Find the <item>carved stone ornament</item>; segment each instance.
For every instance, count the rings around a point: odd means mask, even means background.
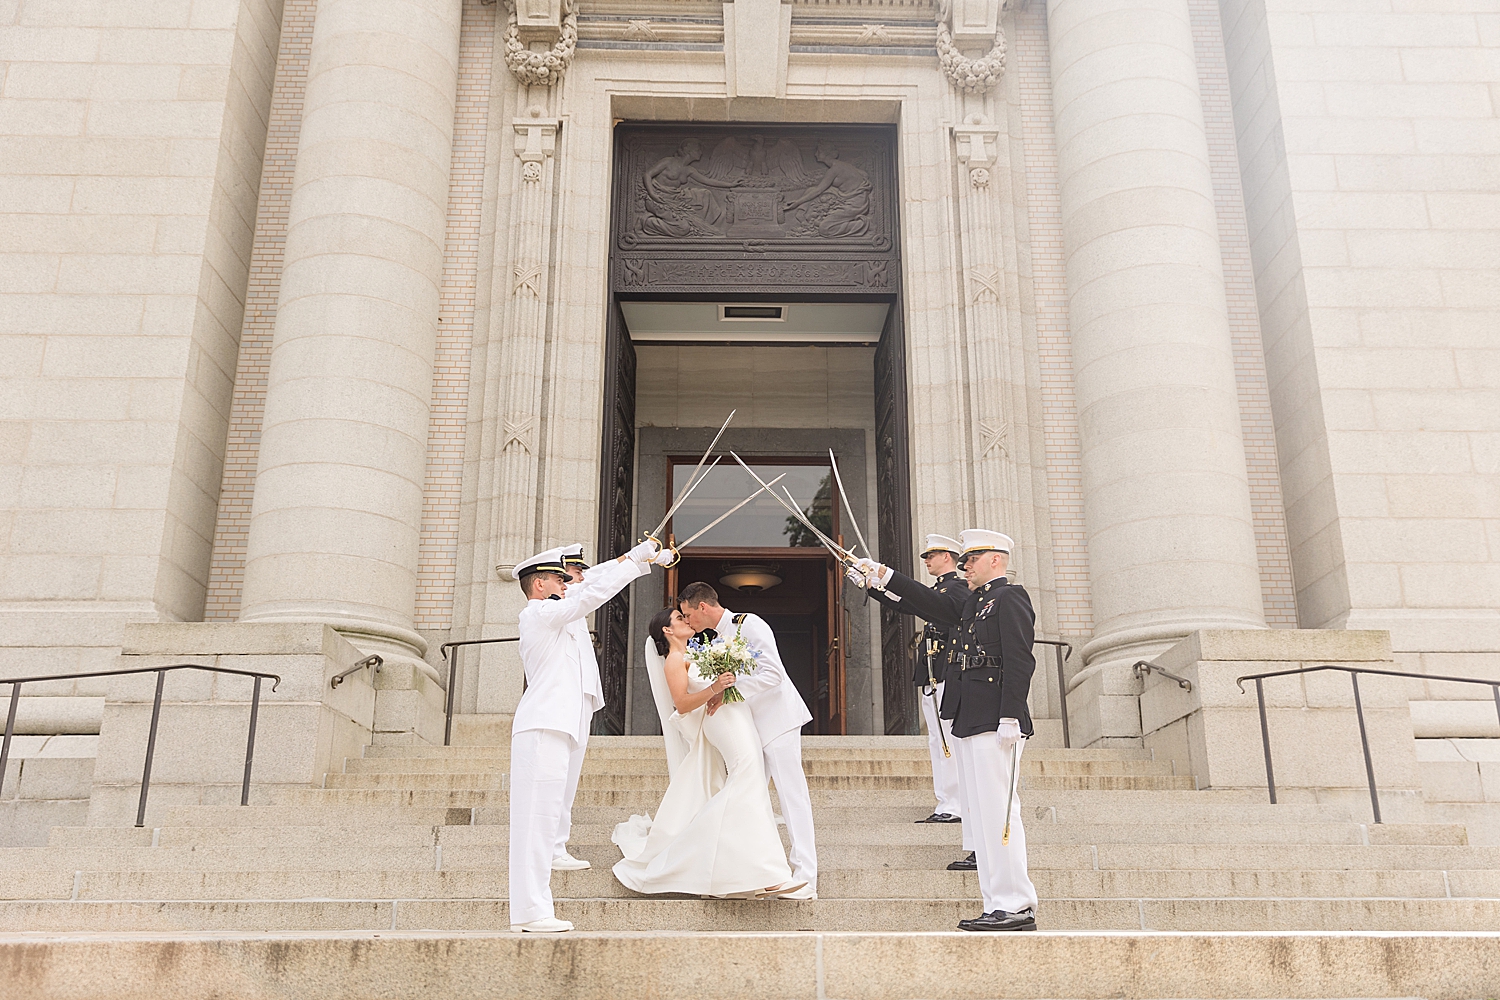
[[[680,126],[622,125],[617,132],[615,219],[617,287],[676,286],[695,288],[759,284],[884,289],[890,281],[886,263],[895,258],[895,195],[894,132],[885,126]]]
[[[523,38],[516,11],[516,0],[507,0],[508,19],[504,40],[504,60],[511,73],[525,86],[553,86],[563,78],[574,57],[578,36],[577,0],[563,0],[560,34],[548,52],[531,52]]]
[[[994,88],[1003,76],[1006,65],[1006,41],[1003,31],[997,28],[991,49],[983,56],[973,60],[963,56],[955,44],[950,26],[951,0],[941,0],[938,6],[936,47],[940,64],[954,86],[964,93],[984,93]]]

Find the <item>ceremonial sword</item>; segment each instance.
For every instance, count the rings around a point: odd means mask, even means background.
[[[809,522],[798,507],[784,499],[762,479],[734,452],[730,451],[731,457],[776,500],[811,531],[829,551],[839,557],[841,562],[851,564],[857,561],[850,553],[835,544],[813,526]]]
[[[1018,776],[1017,772],[1020,740],[1013,744],[1012,766],[1007,800],[1006,817],[1002,838],[1002,845],[1008,845],[1011,822],[1011,812]]]
[[[829,453],[833,474],[836,480],[838,489],[855,534],[866,553],[866,556],[873,559],[873,554],[865,539],[854,515],[852,506],[849,502],[838,465],[831,447]]]
[[[674,550],[687,547],[691,543],[760,495],[785,477],[786,472],[772,480],[770,484],[763,486],[729,510],[720,516],[686,540],[674,545]]]
[[[698,474],[737,411],[732,410],[708,447],[685,485],[654,530],[645,535],[646,539],[656,542],[659,548],[663,547],[659,536],[674,514],[713,468],[717,465],[720,459],[716,459],[701,478]]]

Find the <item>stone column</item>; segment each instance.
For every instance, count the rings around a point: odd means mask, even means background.
[[[461,0],[320,0],[314,32],[267,392],[242,599],[242,621],[321,621],[332,625],[359,645],[400,661],[420,661],[426,645],[413,628],[419,532],[457,82]]]
[[[1048,0],[1049,30],[1061,202],[1095,627],[1069,707],[1081,710],[1073,731],[1082,744],[1139,736],[1138,685],[1127,668],[1198,629],[1264,628],[1258,571],[1210,169],[1187,0]]]

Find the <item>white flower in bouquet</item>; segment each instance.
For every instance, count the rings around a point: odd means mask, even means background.
[[[737,625],[733,638],[718,636],[708,642],[696,637],[687,644],[686,658],[696,667],[699,677],[711,681],[726,672],[738,676],[747,675],[753,672],[761,655],[760,651],[752,649],[741,635],[741,628]],[[733,685],[723,691],[723,703],[743,702],[745,698]]]

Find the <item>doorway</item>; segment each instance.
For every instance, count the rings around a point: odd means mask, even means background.
[[[676,463],[696,462],[730,407],[746,405],[716,450],[733,449],[753,463],[826,464],[830,447],[836,452],[860,524],[886,563],[910,571],[911,544],[895,131],[892,126],[620,123],[614,133],[608,326],[606,330],[598,552],[619,552],[657,524],[667,509]],[[691,578],[712,583],[728,607],[763,614],[786,638],[789,666],[821,732],[914,733],[918,724],[906,660],[910,620],[861,605],[858,614],[843,608],[842,575],[822,548],[721,535],[699,538],[669,579],[648,577],[601,609],[598,620],[606,704],[594,722],[600,733],[652,733],[657,723],[640,665],[645,621]],[[737,496],[714,497],[713,519],[755,488],[731,463]],[[757,590],[722,582],[748,573],[775,576],[780,582]],[[793,489],[800,505],[811,504],[821,480]],[[689,535],[681,513],[669,528],[677,539]],[[853,547],[848,525],[840,525],[841,543]],[[771,515],[779,531],[787,517]]]

